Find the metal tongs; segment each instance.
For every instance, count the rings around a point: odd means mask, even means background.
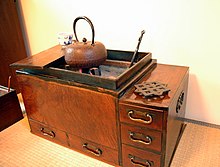
[[[143,36],[145,32],[145,30],[142,30],[141,33],[141,35],[138,40],[138,44],[134,53],[132,57],[131,62],[129,68],[133,66],[134,62],[135,59],[138,53],[139,47]]]

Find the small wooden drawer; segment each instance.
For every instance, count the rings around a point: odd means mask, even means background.
[[[138,127],[130,126],[123,124],[121,124],[121,132],[122,142],[123,144],[127,144],[138,147],[144,149],[149,149],[161,152],[161,143],[162,135],[160,132],[152,130],[141,128],[143,127]]]
[[[30,119],[29,118],[29,123],[31,128],[31,132],[34,134],[35,134],[46,139],[54,142],[58,144],[65,145],[63,146],[68,146],[67,137],[66,133],[62,131],[58,130],[54,128],[52,128],[44,124],[40,123],[37,122]]]
[[[123,166],[128,167],[138,167],[136,166],[145,167],[160,167],[161,163],[160,164],[161,159],[161,155],[146,151],[129,146],[123,144],[122,147],[122,160]]]
[[[84,154],[97,159],[105,162],[110,163],[113,165],[117,165],[119,164],[118,157],[118,151],[105,146],[101,145],[95,143],[84,139],[76,136],[74,135],[68,134],[69,138],[70,147],[75,150],[80,152]]]
[[[163,119],[163,112],[160,110],[155,110],[149,109],[151,110],[141,107],[137,107],[139,108],[130,105],[120,104],[119,107],[120,117],[120,121],[123,122],[132,124],[136,125],[153,129],[160,130],[162,131]]]

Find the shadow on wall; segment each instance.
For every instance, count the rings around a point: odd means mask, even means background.
[[[205,100],[204,95],[200,86],[197,78],[195,74],[190,74],[189,77],[188,95],[187,99],[186,114],[186,118],[200,121],[207,122],[207,120],[211,120],[209,118],[209,114],[207,104]],[[205,120],[203,119],[206,118]]]

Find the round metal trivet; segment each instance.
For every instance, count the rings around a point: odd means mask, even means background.
[[[138,84],[134,85],[136,89],[134,92],[139,94],[140,95],[144,96],[146,99],[146,97],[150,97],[161,96],[170,91],[170,89],[168,89],[166,84],[161,83],[157,82],[149,82],[145,81],[140,84]]]

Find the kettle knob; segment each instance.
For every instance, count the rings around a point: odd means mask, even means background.
[[[86,40],[88,39],[84,38],[81,40],[85,43],[88,41]]]

